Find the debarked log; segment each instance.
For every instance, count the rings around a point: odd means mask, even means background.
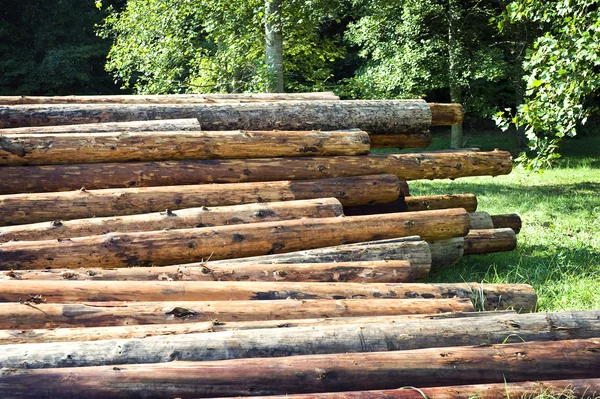
[[[175,230],[109,234],[60,240],[30,241],[14,241],[0,244],[0,269],[9,270],[54,268],[156,266],[195,262],[211,259],[228,259],[288,252],[338,245],[417,235],[430,240],[460,237],[468,234],[469,216],[464,209],[443,210],[346,217],[304,219]]]
[[[174,211],[182,208],[222,206],[252,203],[260,203],[333,197],[338,199],[343,205],[355,205],[390,202],[398,199],[400,183],[397,177],[392,175],[376,175],[334,179],[323,179],[303,181],[286,181],[255,183],[194,185],[100,190],[81,190],[69,192],[5,195],[0,197],[0,226],[70,219],[120,215],[127,215],[170,210]]]
[[[585,378],[595,378],[600,357],[600,339],[594,339],[547,342],[533,342],[495,345],[431,348],[400,351],[276,357],[268,360],[257,358],[199,362],[175,362],[154,364],[42,369],[7,369],[0,377],[0,388],[13,397],[43,397],[130,398],[133,394],[139,397],[170,398],[175,397],[190,398],[332,392],[350,390],[396,389],[405,386],[419,387],[450,386],[459,384],[506,383],[526,381]]]
[[[80,188],[95,189],[181,185],[208,183],[226,183],[314,179],[382,174],[392,174],[403,180],[456,178],[473,176],[509,174],[512,168],[512,158],[509,152],[497,151],[489,152],[467,153],[396,154],[359,156],[312,157],[175,161],[31,166],[19,166],[3,167],[0,176],[0,194],[10,194],[28,192],[66,191]]]
[[[30,127],[10,128],[2,129],[1,132],[7,135],[60,134],[67,133],[71,134],[82,133],[99,133],[103,132],[107,133],[122,132],[139,132],[146,131],[151,132],[174,131],[198,131],[202,130],[200,123],[196,118],[188,118],[186,119],[174,119],[143,121],[97,123],[70,125],[59,125]]]
[[[431,144],[432,138],[430,132],[425,132],[421,133],[406,133],[384,134],[374,134],[370,135],[370,140],[371,148],[395,148],[399,149],[412,148],[426,148]]]
[[[255,158],[337,155],[367,155],[370,149],[369,134],[355,129],[344,131],[198,131],[92,133],[61,134],[53,135],[0,135],[0,166],[40,165],[115,162],[208,159]]]
[[[205,322],[215,320],[219,322],[271,320],[307,319],[337,317],[348,317],[417,314],[428,314],[454,312],[473,312],[474,308],[470,299],[460,298],[445,298],[443,299],[405,299],[401,300],[379,299],[318,300],[226,301],[200,302],[94,302],[68,304],[34,303],[0,303],[0,329],[17,329],[83,327],[120,326],[142,324],[175,324]]]
[[[389,203],[373,205],[365,205],[353,207],[344,207],[344,212],[346,216],[397,212],[430,210],[456,208],[463,208],[469,212],[474,212],[477,208],[477,200],[474,194],[462,194],[423,196],[409,196],[404,189],[402,193],[396,201]]]
[[[134,121],[139,120],[197,118],[203,130],[334,130],[352,128],[359,128],[372,133],[419,133],[428,130],[432,122],[432,113],[427,103],[422,100],[357,100],[353,101],[299,101],[277,102],[193,104],[92,104],[22,105],[0,106],[0,128]]]
[[[522,220],[518,214],[504,214],[502,215],[493,215],[491,216],[494,228],[510,228],[514,230],[515,234],[519,234],[522,227]]]
[[[340,282],[389,283],[414,282],[412,268],[409,262],[398,260],[382,260],[380,261],[357,262],[316,263],[296,264],[246,264],[234,265],[188,266],[184,265],[176,266],[120,268],[109,269],[97,268],[28,270],[10,271],[0,274],[0,279],[11,280],[84,280],[111,281],[275,281],[298,282]]]
[[[536,341],[551,341],[596,338],[600,330],[600,311],[578,312],[513,314],[480,318],[467,318],[428,320],[408,320],[403,323],[392,322],[252,330],[184,334],[176,336],[63,343],[21,344],[5,345],[0,352],[0,364],[6,368],[25,368],[29,369],[155,363],[165,363],[173,361],[208,361],[247,358],[265,358],[322,354],[398,351],[427,348],[476,345],[489,345]]]
[[[336,198],[324,198],[320,199],[247,204],[219,207],[206,207],[182,209],[175,211],[166,208],[163,212],[145,214],[104,217],[47,222],[22,225],[0,227],[0,242],[14,241],[30,241],[79,237],[104,234],[114,232],[124,233],[128,232],[205,227],[295,219],[310,217],[318,218],[343,216],[343,209],[341,203]]]
[[[490,253],[511,251],[516,249],[517,241],[516,235],[513,229],[509,228],[504,228],[500,229],[492,229],[470,230],[467,236],[464,237],[464,253],[465,255]]]

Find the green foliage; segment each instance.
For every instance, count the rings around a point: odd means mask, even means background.
[[[242,2],[231,0],[217,0],[213,1],[189,0],[174,2],[166,0],[130,0],[123,12],[114,12],[107,18],[102,32],[105,37],[112,37],[114,41],[106,68],[126,87],[132,87],[139,93],[261,91],[266,87],[268,78],[264,60],[265,47],[264,18],[264,0],[253,0]],[[296,0],[284,2],[283,11],[284,54],[286,77],[286,87],[290,90],[304,90],[317,89],[332,76],[332,63],[344,55],[344,48],[336,44],[335,38],[321,37],[320,30],[337,17],[338,6],[323,0],[303,1]]]
[[[535,24],[542,33],[535,41],[527,53],[523,66],[525,72],[526,86],[525,100],[510,121],[516,125],[524,127],[532,149],[536,155],[534,159],[528,160],[524,154],[519,159],[529,167],[537,168],[552,165],[559,156],[557,150],[562,138],[575,136],[580,125],[584,124],[589,116],[598,111],[597,105],[589,102],[600,90],[600,15],[598,8],[600,0],[538,2],[529,0],[518,0],[509,4],[500,27],[504,28],[507,23],[519,24],[524,23]],[[498,113],[499,118],[505,117],[503,113]]]

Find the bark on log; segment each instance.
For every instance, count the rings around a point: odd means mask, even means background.
[[[491,216],[494,228],[510,228],[514,230],[515,234],[519,234],[522,227],[522,222],[520,216],[516,214],[505,214],[501,215],[493,215]]]
[[[472,230],[490,229],[494,229],[494,226],[492,218],[488,213],[484,212],[475,212],[469,214],[470,221],[470,225],[469,229]]]
[[[278,282],[195,282],[113,281],[109,282],[97,281],[47,281],[33,280],[23,281],[13,280],[1,282],[3,288],[0,294],[0,302],[15,302],[31,300],[27,294],[37,295],[49,302],[74,303],[85,301],[99,302],[124,301],[205,301],[284,300],[288,298],[301,300],[312,299],[338,300],[343,299],[388,299],[403,300],[415,298],[438,299],[457,297],[484,301],[479,304],[487,310],[512,308],[529,312],[535,309],[537,297],[532,287],[524,284],[483,284],[473,283],[437,284],[399,283],[395,284],[385,283],[300,283]]]
[[[146,131],[151,132],[174,131],[202,131],[199,121],[195,118],[189,118],[187,119],[176,119],[122,122],[97,123],[70,125],[60,125],[31,127],[9,128],[0,130],[4,134],[9,135],[60,134],[66,133],[71,134],[91,133],[136,132]]]
[[[254,183],[193,185],[179,186],[99,190],[82,190],[69,192],[7,195],[0,197],[0,226],[33,223],[63,219],[71,219],[134,214],[163,211],[169,209],[173,211],[184,208],[234,205],[248,203],[259,203],[334,197],[347,206],[375,203],[384,203],[396,200],[399,195],[399,182],[397,177],[390,175],[376,175],[334,179],[323,179],[303,181],[286,181]]]
[[[406,237],[387,240],[381,240],[354,244],[350,244],[286,253],[226,260],[184,265],[180,267],[201,267],[206,265],[210,268],[215,266],[226,267],[238,267],[245,264],[283,264],[306,263],[346,262],[363,261],[392,260],[407,260],[411,265],[415,279],[421,279],[428,275],[432,261],[429,245],[418,237]]]
[[[464,255],[481,254],[511,251],[516,249],[517,239],[514,230],[507,228],[501,229],[471,230],[468,235],[464,239]]]
[[[464,237],[458,237],[445,240],[431,241],[428,242],[432,260],[431,269],[440,269],[450,267],[456,265],[461,260],[464,255]]]
[[[432,114],[432,126],[447,126],[458,125],[462,124],[464,117],[464,109],[461,104],[429,103],[430,110]]]
[[[350,317],[308,319],[273,320],[238,322],[224,322],[217,320],[205,322],[178,324],[153,324],[103,327],[89,327],[49,329],[0,330],[0,345],[26,343],[70,342],[79,341],[93,341],[113,339],[139,338],[198,333],[264,329],[286,329],[296,327],[313,327],[355,324],[392,323],[400,324],[414,320],[429,320],[483,317],[514,314],[512,310],[484,312],[459,312],[432,314],[415,314],[407,315]]]
[[[410,262],[395,260],[383,260],[381,261],[325,263],[289,264],[278,264],[268,265],[264,264],[219,266],[175,266],[104,269],[100,268],[60,269],[9,271],[0,275],[0,280],[80,280],[113,281],[275,281],[298,282],[337,282],[392,283],[415,282]]]
[[[183,104],[188,103],[195,104],[199,104],[219,102],[252,102],[281,101],[340,100],[333,92],[310,92],[308,93],[242,93],[220,94],[181,94],[159,95],[99,95],[77,96],[73,95],[69,96],[0,96],[0,105],[39,104]]]
[[[305,218],[310,217],[318,218],[343,216],[343,208],[340,202],[334,198],[264,203],[258,203],[219,207],[208,207],[182,209],[175,211],[167,210],[160,212],[147,214],[106,217],[47,222],[13,226],[0,227],[0,242],[17,241],[32,241],[89,236],[117,232],[121,233],[130,232],[189,228],[252,223]]]
[[[421,133],[428,130],[432,122],[432,113],[427,103],[422,100],[355,100],[353,101],[298,101],[251,103],[179,104],[66,104],[49,106],[45,105],[24,105],[0,106],[0,128],[115,122],[142,120],[165,119],[198,118],[203,130],[334,130],[352,128],[359,128],[371,133]]]
[[[4,167],[0,176],[0,194],[12,194],[26,192],[66,191],[80,188],[97,189],[199,184],[204,183],[229,183],[263,181],[296,180],[359,176],[388,173],[396,175],[401,180],[458,178],[472,176],[509,174],[512,168],[512,159],[510,153],[502,151],[467,153],[397,154],[359,156],[279,158],[177,161],[130,163],[110,163],[40,166],[22,166]]]
[[[439,399],[467,399],[471,398],[488,399],[533,398],[548,397],[597,399],[600,394],[600,378],[594,379],[585,379],[555,380],[548,381],[487,384],[464,385],[440,387],[416,388],[409,386],[391,390],[381,390],[327,393],[257,396],[248,397],[248,399],[422,399],[426,398]]]
[[[173,361],[209,361],[248,358],[270,358],[286,356],[397,351],[427,348],[504,344],[509,343],[551,341],[596,338],[600,331],[600,311],[545,314],[502,315],[498,317],[466,319],[414,320],[400,324],[393,322],[370,324],[356,324],[259,330],[231,331],[215,333],[196,333],[167,337],[154,337],[139,339],[125,339],[84,342],[4,345],[0,353],[0,363],[6,368],[25,368],[29,369],[155,363],[167,363]]]
[[[422,387],[464,384],[499,383],[557,379],[596,378],[600,359],[600,339],[521,343],[485,346],[447,347],[385,352],[278,357],[269,359],[241,359],[205,362],[173,362],[165,364],[109,366],[28,370],[24,369],[7,369],[0,375],[0,388],[14,397],[44,397],[128,398],[132,396],[161,398],[184,397],[192,398],[330,392],[349,390],[395,389],[405,386]]]
[[[304,250],[348,243],[356,243],[416,235],[432,240],[464,236],[468,233],[469,217],[464,209],[443,210],[362,216],[306,219],[175,230],[109,234],[60,240],[9,242],[0,244],[0,269],[9,270],[56,268],[149,266],[154,265],[160,266],[214,259],[227,259]]]
[[[412,148],[427,148],[431,143],[432,138],[430,132],[424,132],[419,134],[412,133],[412,134],[399,133],[389,134],[374,134],[370,135],[371,148],[395,148],[399,149]]]
[[[463,208],[469,212],[475,212],[477,205],[477,198],[472,194],[439,195],[431,196],[411,196],[403,191],[399,199],[393,202],[389,203],[374,205],[367,205],[352,207],[344,207],[344,214],[347,216],[376,214],[396,212],[417,211],[456,208]]]
[[[142,324],[175,324],[204,322],[215,320],[221,322],[271,320],[307,319],[337,317],[381,316],[385,315],[424,314],[455,312],[470,312],[475,310],[469,298],[445,298],[443,299],[406,299],[400,300],[378,299],[320,300],[229,301],[199,302],[95,302],[71,304],[36,304],[0,303],[0,329],[9,329],[53,328],[119,326]]]
[[[354,129],[343,131],[212,131],[190,132],[186,131],[123,133],[95,133],[44,135],[8,135],[0,136],[0,166],[42,165],[114,162],[177,160],[200,159],[219,159],[318,156],[349,155],[364,155],[369,153],[370,147],[369,135],[361,130]]]

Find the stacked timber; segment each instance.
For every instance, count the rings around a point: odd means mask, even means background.
[[[455,104],[428,104],[423,101],[342,101],[330,92],[309,94],[124,96],[0,97],[0,346],[0,385],[4,397],[177,397],[186,398],[271,395],[306,397],[414,397],[415,391],[396,389],[408,385],[437,396],[454,392],[496,395],[500,382],[513,394],[530,392],[534,380],[557,380],[541,384],[583,392],[598,391],[599,315],[595,312],[535,313],[537,296],[527,284],[422,283],[432,269],[455,265],[463,256],[513,250],[522,223],[518,215],[491,215],[477,210],[477,198],[471,194],[411,196],[407,181],[507,174],[513,165],[509,152],[476,150],[386,154],[371,154],[371,148],[426,148],[431,141],[430,127],[461,123],[463,108]]]

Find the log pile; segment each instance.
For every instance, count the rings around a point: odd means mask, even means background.
[[[411,196],[407,181],[507,174],[513,165],[509,152],[475,150],[384,154],[370,154],[371,148],[425,148],[431,143],[430,127],[462,123],[462,107],[455,104],[428,104],[423,101],[342,101],[331,93],[239,95],[0,97],[0,356],[2,397],[177,397],[186,398],[270,395],[304,398],[345,397],[351,398],[416,397],[415,392],[440,397],[468,395],[518,395],[539,387],[528,381],[557,380],[539,384],[581,393],[600,391],[596,367],[600,359],[599,312],[536,313],[536,293],[527,284],[423,283],[430,270],[455,265],[463,256],[513,250],[522,224],[517,214],[495,215],[477,211],[477,198],[471,194]],[[398,388],[409,384],[419,391]]]

